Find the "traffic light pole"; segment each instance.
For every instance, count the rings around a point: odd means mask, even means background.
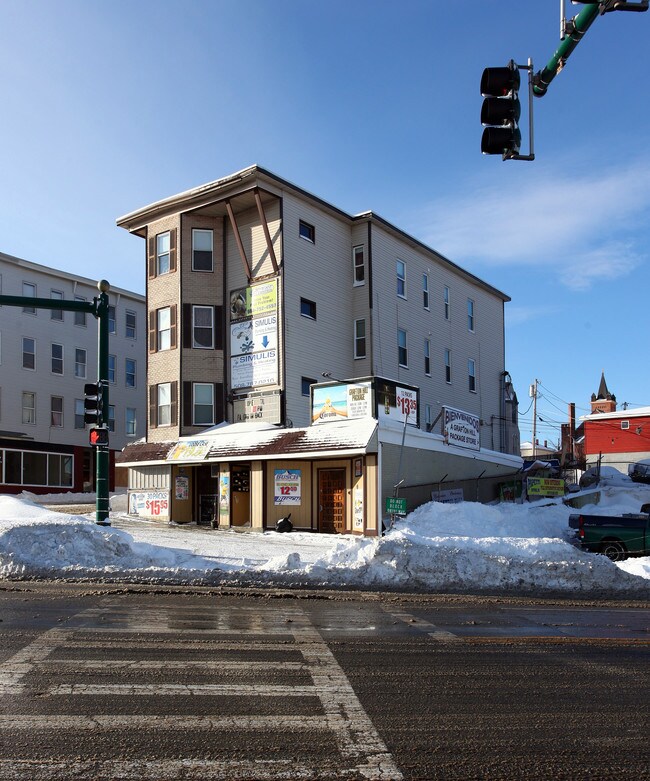
[[[108,316],[109,304],[108,291],[111,285],[105,280],[100,280],[97,286],[101,294],[91,302],[48,299],[31,297],[0,295],[0,305],[37,308],[64,311],[82,312],[93,315],[98,321],[98,381],[102,386],[102,405],[107,415],[109,402],[108,379],[108,355],[109,343]],[[100,525],[110,525],[109,516],[109,449],[107,445],[97,447],[96,458],[96,523]]]

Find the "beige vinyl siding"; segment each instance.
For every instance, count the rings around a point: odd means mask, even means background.
[[[346,281],[351,290],[352,308],[349,320],[349,337],[352,347],[352,354],[354,358],[354,324],[356,320],[364,319],[366,331],[366,358],[353,360],[352,376],[356,377],[369,376],[372,372],[372,327],[371,312],[369,302],[369,296],[371,288],[370,277],[370,250],[368,238],[368,222],[363,221],[352,225],[351,240],[348,262],[348,276]],[[363,246],[364,250],[365,270],[365,284],[354,286],[352,247]]]
[[[285,313],[285,336],[286,340],[285,369],[287,416],[295,426],[309,425],[309,407],[307,398],[301,395],[301,376],[325,382],[322,373],[329,370],[335,378],[349,378],[358,372],[353,357],[353,293],[351,263],[352,238],[350,221],[337,217],[313,204],[285,193],[284,202],[284,231],[285,265],[283,281]],[[316,322],[300,316],[300,297],[315,301],[317,309]],[[299,237],[299,220],[303,220],[315,227],[315,244]]]

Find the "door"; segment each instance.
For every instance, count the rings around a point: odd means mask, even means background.
[[[319,501],[318,528],[319,532],[344,533],[346,529],[345,507],[346,493],[346,471],[343,467],[338,469],[323,469],[318,471],[318,489]]]

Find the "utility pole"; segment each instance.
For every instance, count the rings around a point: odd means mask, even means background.
[[[537,459],[536,458],[536,428],[537,414],[536,410],[537,404],[537,387],[539,382],[536,378],[533,383],[530,387],[530,394],[533,399],[533,413],[532,436],[532,450],[533,460]]]

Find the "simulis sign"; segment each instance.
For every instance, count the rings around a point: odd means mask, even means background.
[[[443,407],[443,431],[447,444],[476,450],[480,450],[480,418],[467,412],[449,407]]]

